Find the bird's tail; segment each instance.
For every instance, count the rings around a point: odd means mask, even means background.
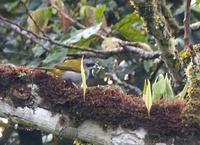
[[[54,76],[58,77],[62,76],[64,72],[61,70],[55,68],[41,67],[37,67],[34,69],[43,70],[47,72],[51,72]]]
[[[53,68],[43,67],[35,67],[34,69],[42,70],[51,71],[53,70]]]

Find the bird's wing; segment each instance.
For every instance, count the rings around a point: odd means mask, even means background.
[[[81,70],[81,63],[79,59],[71,59],[67,60],[67,59],[63,61],[65,62],[60,63],[55,66],[56,69],[59,69],[65,71],[71,71],[80,72]]]

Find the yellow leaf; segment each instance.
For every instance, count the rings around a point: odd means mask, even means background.
[[[86,80],[86,76],[84,66],[83,59],[84,61],[84,55],[81,60],[81,72],[82,82],[83,94],[84,102],[85,100],[86,91],[87,87]]]
[[[50,17],[51,19],[52,13],[52,8],[50,7],[44,7],[40,8],[36,10],[31,13],[32,18],[30,17],[29,16],[27,20],[28,26],[28,30],[29,30],[35,33],[39,33],[40,32],[39,28],[44,31],[47,27]]]
[[[109,50],[121,47],[120,42],[121,44],[121,40],[118,39],[114,37],[109,37],[105,38],[101,45],[103,49],[105,49]]]
[[[96,8],[92,6],[84,5],[82,6],[81,7],[80,12],[80,16],[82,20],[81,19],[81,23],[82,23],[86,26],[90,26],[95,24],[96,20]]]
[[[151,88],[151,84],[149,80],[145,80],[143,92],[143,96],[146,107],[148,112],[148,116],[150,116],[150,112],[152,105],[153,100],[152,99]]]

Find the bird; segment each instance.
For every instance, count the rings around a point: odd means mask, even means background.
[[[81,86],[82,82],[81,69],[81,58],[67,58],[62,62],[60,63],[55,65],[55,66],[51,68],[45,67],[38,67],[38,69],[45,70],[52,73],[54,76],[66,81],[70,81],[76,86]],[[84,59],[83,62],[84,70],[85,68],[86,79],[88,79],[90,74],[90,70],[96,65],[93,60],[88,59]]]

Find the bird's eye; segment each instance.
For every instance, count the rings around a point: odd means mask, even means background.
[[[89,67],[94,67],[95,65],[95,63],[86,63],[86,66]]]

